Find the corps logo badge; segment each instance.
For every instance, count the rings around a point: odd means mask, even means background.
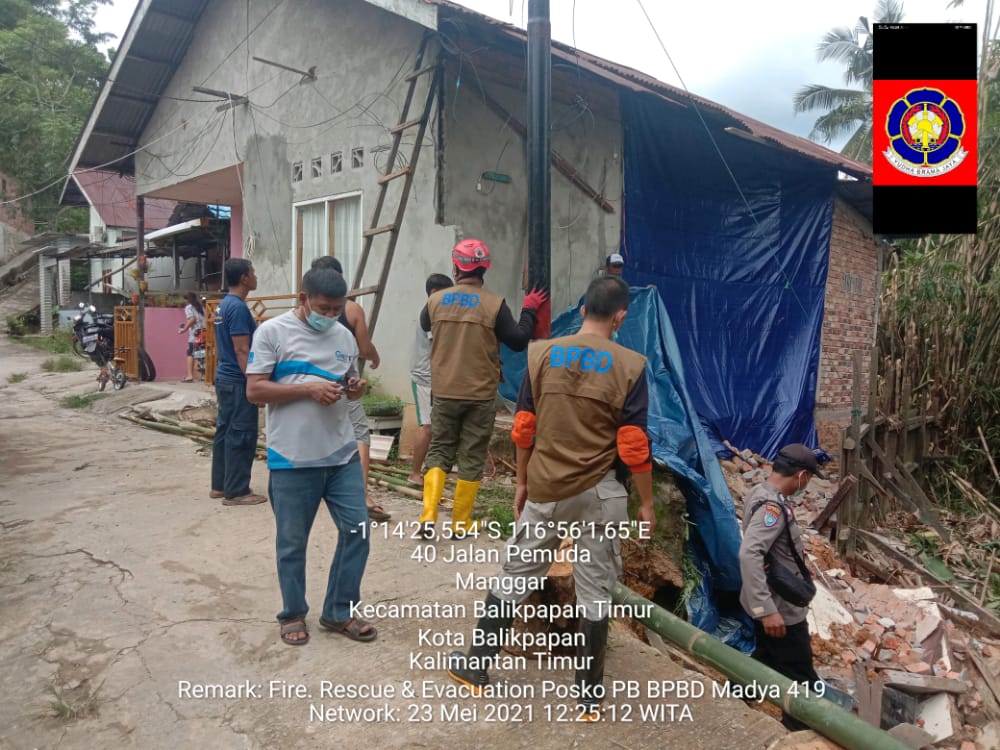
[[[782,513],[781,506],[770,502],[765,505],[763,518],[765,526],[769,528],[774,526],[777,522]]]
[[[938,89],[918,88],[909,91],[890,106],[885,123],[889,144],[882,155],[892,166],[903,173],[921,178],[931,178],[948,173],[961,164],[968,155],[968,150],[962,147],[962,139],[967,133],[966,120],[959,103]]]
[[[977,171],[977,81],[952,80],[916,81],[877,81],[873,83],[873,185],[878,186],[929,186],[976,185]]]

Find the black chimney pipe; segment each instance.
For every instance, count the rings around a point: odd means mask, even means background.
[[[551,91],[551,29],[549,0],[529,0],[528,7],[527,41],[528,101],[527,111],[528,183],[528,287],[550,291],[551,287],[551,173],[550,111]],[[550,335],[551,306],[547,301],[540,312],[535,338],[544,338]]]

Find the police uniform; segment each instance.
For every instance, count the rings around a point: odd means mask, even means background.
[[[764,482],[754,487],[744,499],[743,538],[739,553],[739,559],[742,582],[740,601],[745,611],[754,619],[756,642],[754,658],[793,680],[813,684],[820,680],[814,669],[807,619],[808,607],[797,606],[783,599],[768,585],[764,559],[767,554],[797,577],[801,578],[796,559],[789,542],[786,526],[799,559],[804,559],[802,533],[788,500],[771,484]],[[786,637],[776,638],[766,634],[759,620],[773,613],[780,614],[786,626]],[[790,728],[803,728],[801,724],[786,716],[783,722]]]
[[[620,542],[615,535],[604,536],[605,526],[628,521],[627,490],[616,478],[615,465],[620,461],[636,472],[651,471],[649,440],[646,433],[648,402],[645,357],[596,334],[579,334],[530,344],[526,374],[520,389],[512,439],[519,448],[533,450],[527,465],[527,501],[508,545],[513,547],[486,605],[495,607],[501,617],[480,619],[477,629],[494,632],[509,627],[514,604],[526,598],[529,579],[544,578],[568,526],[584,526],[576,541],[578,559],[574,564],[577,605],[584,610],[579,629],[586,635],[577,651],[578,663],[588,665],[577,670],[575,678],[578,704],[589,707],[599,703],[603,693],[603,677],[611,590],[621,571]],[[461,666],[466,655],[458,653],[459,662],[449,673],[466,684],[489,678]],[[497,652],[473,648],[468,656],[481,659]]]
[[[476,285],[460,283],[431,295],[421,317],[421,327],[432,334],[431,371],[433,398],[431,417],[432,435],[426,462],[427,470],[424,477],[423,511],[420,520],[429,536],[437,517],[437,508],[443,493],[446,476],[457,460],[458,472],[453,507],[453,528],[464,534],[475,501],[494,425],[496,395],[501,376],[499,345],[501,341],[516,351],[523,351],[535,326],[536,312],[527,306],[516,323],[503,297]]]

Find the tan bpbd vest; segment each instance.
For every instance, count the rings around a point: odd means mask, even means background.
[[[553,502],[573,496],[596,485],[613,466],[617,453],[617,433],[626,397],[644,371],[645,357],[598,335],[577,334],[529,344],[528,365],[538,427],[534,449],[528,467],[528,499],[534,502]]]
[[[460,284],[448,289],[434,293],[428,301],[428,312],[430,317],[432,334],[431,369],[432,392],[434,397],[463,400],[491,401],[495,398],[501,374],[500,367],[499,345],[495,331],[496,320],[504,298],[476,286]]]

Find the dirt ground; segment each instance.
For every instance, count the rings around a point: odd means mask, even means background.
[[[436,695],[453,684],[442,671],[411,668],[410,653],[451,650],[420,645],[421,630],[467,634],[475,623],[472,615],[460,620],[381,619],[376,643],[357,643],[319,630],[316,619],[337,531],[322,512],[311,536],[308,565],[312,642],[298,649],[281,644],[274,618],[280,604],[274,565],[273,517],[268,505],[230,508],[208,498],[210,461],[188,439],[142,429],[114,415],[125,405],[186,389],[196,396],[201,385],[133,384],[85,409],[62,408],[61,397],[94,389],[92,365],[82,373],[47,374],[39,366],[47,356],[0,338],[0,693],[0,748],[171,748],[190,745],[209,748],[312,747],[333,742],[347,746],[391,748],[456,746],[547,749],[584,746],[718,748],[828,747],[824,744],[796,744],[771,717],[734,699],[651,697],[648,682],[700,680],[617,625],[613,630],[605,682],[637,680],[639,697],[617,696],[601,724],[572,722],[571,701],[538,695],[545,681],[564,687],[572,682],[571,671],[529,669],[495,675],[512,686],[534,685],[535,698],[485,701]],[[469,610],[485,593],[456,589],[456,573],[496,574],[497,564],[418,563],[410,558],[417,543],[376,531],[362,591],[367,603],[463,602]],[[393,494],[377,495],[395,521],[414,522],[419,515],[419,502]],[[370,690],[374,697],[330,698],[335,686]],[[253,487],[266,489],[266,466],[255,464]],[[657,705],[665,713],[654,721],[639,714]],[[196,697],[200,685],[210,693],[220,689],[222,696]],[[11,373],[27,373],[23,382],[9,383]],[[366,714],[348,716],[345,709],[370,709]],[[500,546],[480,539],[478,547]]]

